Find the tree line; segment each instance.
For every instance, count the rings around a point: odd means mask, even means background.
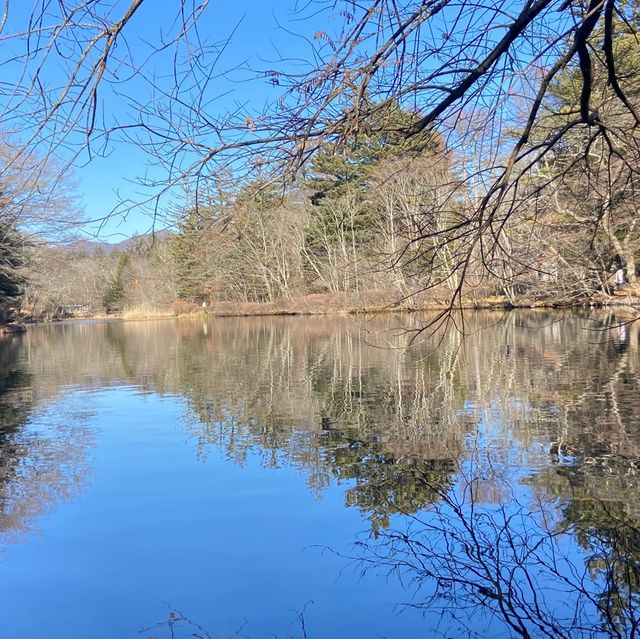
[[[439,4],[373,2],[371,7],[350,7],[340,37],[317,33],[318,59],[327,61],[302,78],[271,72],[272,84],[287,88],[278,112],[206,121],[222,135],[220,146],[199,149],[208,159],[155,186],[164,191],[179,184],[184,193],[183,204],[170,210],[173,233],[116,255],[81,253],[25,241],[24,232],[39,229],[26,215],[19,189],[1,187],[3,212],[2,229],[0,292],[5,320],[19,297],[27,314],[50,316],[81,308],[108,312],[131,306],[168,307],[175,299],[196,305],[220,301],[277,303],[315,294],[352,296],[355,307],[373,290],[387,306],[425,295],[451,308],[470,300],[499,300],[507,304],[568,303],[614,292],[614,273],[621,272],[628,291],[636,291],[640,234],[636,212],[640,155],[637,136],[640,58],[637,45],[638,9],[636,2],[557,3],[539,0],[505,12],[513,21],[494,25],[502,10],[463,3],[455,9],[462,25],[484,18],[460,37],[443,31]],[[42,193],[47,173],[28,151],[8,153],[2,180],[11,187],[13,174],[30,175],[25,193]],[[141,104],[139,127],[171,144],[171,134]],[[117,26],[122,31],[144,2],[135,2]],[[89,109],[93,127],[98,104],[71,101],[73,107]],[[443,42],[419,34],[426,24],[442,35]],[[372,54],[364,44],[377,34],[379,48]],[[200,123],[191,110],[183,128]],[[490,36],[492,25],[505,31],[502,38]],[[516,50],[531,37],[528,55]],[[549,18],[555,9],[563,14],[558,23]],[[397,58],[411,44],[414,55]],[[64,30],[53,36],[52,54]],[[145,148],[163,152],[152,140]],[[286,100],[298,95],[295,110]],[[45,129],[51,113],[41,113]],[[95,19],[98,5],[86,9]],[[209,83],[197,85],[203,96]],[[109,51],[100,63],[109,65]]]

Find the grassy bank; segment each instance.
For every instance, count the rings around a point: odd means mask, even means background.
[[[73,317],[53,318],[49,321],[58,321],[68,319],[93,319],[150,320],[186,316],[238,317],[246,316],[321,315],[342,315],[373,314],[393,312],[445,311],[450,308],[450,291],[442,291],[440,295],[432,290],[411,293],[402,298],[392,291],[374,290],[370,291],[335,293],[320,293],[294,297],[273,302],[243,302],[217,301],[205,305],[177,300],[171,308],[160,308],[149,305],[141,305],[110,314],[88,314]],[[463,297],[461,303],[456,303],[455,309],[488,309],[539,308],[604,307],[615,307],[628,313],[630,317],[636,317],[640,306],[640,291],[626,290],[610,295],[599,293],[589,297],[563,298],[538,300],[523,298],[513,301],[505,296],[491,295],[469,295]],[[0,333],[20,332],[21,324],[0,325]],[[33,318],[23,317],[22,322],[33,322]]]
[[[318,294],[295,297],[275,302],[215,302],[205,306],[181,302],[175,303],[173,311],[175,316],[204,314],[221,317],[230,316],[309,315],[370,314],[392,312],[443,311],[450,308],[450,295],[448,291],[439,296],[432,291],[412,293],[402,298],[384,291],[365,291],[358,293]],[[623,306],[640,309],[640,295],[602,295],[591,297],[568,299],[553,299],[537,300],[523,298],[514,302],[505,296],[463,296],[461,303],[456,303],[454,308],[473,309],[551,308],[560,308],[594,306]]]

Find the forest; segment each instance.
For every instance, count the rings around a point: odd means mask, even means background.
[[[300,74],[278,70],[254,73],[283,92],[277,103],[257,114],[239,110],[216,116],[190,106],[182,86],[191,78],[190,94],[204,99],[213,81],[202,67],[210,50],[205,46],[174,69],[175,92],[165,90],[171,115],[158,103],[138,104],[134,123],[109,128],[96,95],[113,63],[144,73],[133,59],[114,55],[110,38],[131,38],[129,23],[145,3],[136,0],[119,19],[99,3],[35,7],[30,16],[63,21],[40,37],[41,50],[17,59],[32,80],[13,89],[23,91],[24,114],[17,116],[9,93],[3,97],[6,135],[2,139],[0,274],[0,319],[37,320],[128,312],[143,315],[210,308],[238,312],[318,312],[372,309],[601,304],[622,293],[632,302],[636,299],[640,234],[636,212],[640,161],[638,104],[640,95],[639,8],[635,2],[525,2],[516,6],[376,1],[362,8],[345,1],[336,34],[316,30],[310,43],[316,56]],[[120,130],[167,167],[166,177],[146,182],[153,192],[153,230],[116,248],[72,239],[82,216],[60,147],[90,149],[94,139]],[[36,88],[55,54],[78,62],[66,85]],[[173,42],[177,57],[202,18],[206,3],[195,7]],[[10,43],[33,45],[34,31],[7,33]],[[45,154],[41,140],[57,131]],[[50,105],[57,94],[63,117]],[[332,10],[319,1],[317,11]]]

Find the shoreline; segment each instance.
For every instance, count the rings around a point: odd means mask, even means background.
[[[528,300],[512,303],[506,297],[498,296],[474,299],[464,299],[452,308],[446,300],[433,297],[420,299],[416,296],[409,296],[402,301],[384,299],[380,296],[371,295],[365,296],[315,294],[279,302],[217,302],[205,307],[194,303],[178,302],[170,309],[130,309],[119,313],[82,315],[60,318],[33,320],[25,317],[21,322],[0,325],[0,335],[9,335],[24,332],[27,326],[72,321],[131,321],[168,319],[186,317],[236,317],[369,315],[395,313],[441,312],[465,310],[566,309],[573,308],[613,308],[628,312],[632,317],[640,315],[640,296],[630,295],[599,295],[588,298],[572,300]]]

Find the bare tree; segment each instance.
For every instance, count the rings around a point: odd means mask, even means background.
[[[118,133],[146,150],[165,175],[145,182],[155,198],[186,182],[196,198],[222,167],[296,172],[324,143],[351,140],[371,128],[410,136],[435,128],[450,150],[474,148],[479,164],[461,166],[474,196],[466,215],[431,235],[458,246],[464,238],[465,251],[458,251],[448,279],[457,282],[451,304],[459,300],[463,284],[478,262],[507,286],[515,273],[532,264],[521,264],[505,232],[512,218],[536,197],[536,189],[524,189],[533,169],[556,154],[570,136],[582,137],[574,163],[586,160],[587,150],[601,143],[609,161],[622,161],[634,173],[637,166],[625,160],[627,147],[635,145],[640,117],[635,96],[615,44],[619,39],[637,40],[637,6],[620,0],[542,0],[459,2],[444,0],[372,0],[364,4],[316,0],[296,12],[311,48],[305,62],[284,61],[252,70],[254,75],[275,87],[277,97],[260,113],[241,106],[227,113],[216,112],[217,61],[226,43],[213,44],[202,38],[200,28],[208,9],[206,0],[176,0],[165,30],[153,43],[136,42],[136,22],[152,9],[146,0],[113,2],[62,0],[56,3],[37,2],[32,9],[5,23],[0,42],[10,46],[14,81],[4,88],[2,121],[21,131],[28,149],[43,145],[50,150],[65,145],[100,153]],[[540,128],[559,77],[568,70],[575,74],[576,98],[554,125]],[[415,110],[414,121],[407,125],[388,124],[375,116],[393,104]],[[106,98],[124,98],[134,110],[133,118],[118,117],[105,108]],[[619,113],[615,119],[604,117],[597,93],[596,70],[608,90],[608,111]],[[337,16],[332,32],[311,29],[319,14]],[[127,92],[131,82],[138,83],[135,95]],[[164,74],[155,73],[158,64],[167,64]],[[425,237],[414,238],[420,247]]]
[[[32,153],[16,160],[14,142],[11,138],[0,133],[0,324],[14,317],[24,290],[26,273],[25,268],[37,238],[56,235],[59,239],[80,220],[79,209],[73,195],[73,186],[68,176],[61,175],[53,158],[40,158]]]
[[[462,219],[464,207],[468,204],[468,193],[459,177],[453,169],[453,157],[445,153],[427,153],[418,158],[399,158],[383,164],[372,176],[370,197],[375,213],[376,235],[379,241],[379,251],[386,258],[380,266],[390,269],[399,292],[406,295],[412,288],[416,290],[422,287],[444,285],[454,292],[458,288],[459,278],[455,268],[461,254],[466,250],[465,243],[453,237],[447,238],[446,231]]]
[[[408,517],[406,528],[390,528],[357,543],[353,560],[364,570],[388,571],[413,587],[414,597],[405,606],[424,610],[441,618],[444,637],[455,631],[466,637],[503,636],[528,638],[539,637],[601,637],[632,638],[638,634],[638,546],[633,542],[623,542],[625,538],[634,539],[634,526],[601,503],[602,512],[610,517],[608,527],[595,525],[590,521],[557,521],[550,513],[552,506],[543,500],[524,506],[510,493],[512,487],[505,483],[502,504],[490,506],[482,503],[480,478],[471,476],[450,493],[432,484],[428,477],[422,480],[440,498],[431,509],[422,514]],[[566,549],[566,538],[572,536],[590,543],[582,563]]]

